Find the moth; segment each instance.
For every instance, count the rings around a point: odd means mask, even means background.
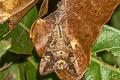
[[[78,50],[75,50],[75,47],[80,47],[80,46],[74,38],[72,38],[68,37],[68,35],[65,30],[63,24],[67,18],[73,14],[74,14],[74,12],[68,15],[67,16],[64,12],[64,7],[63,3],[59,2],[61,3],[57,4],[61,6],[54,12],[48,16],[43,19],[39,18],[34,22],[30,31],[30,36],[32,39],[32,41],[36,49],[39,54],[39,56],[42,56],[40,63],[39,71],[41,75],[45,75],[49,74],[53,72],[56,72],[59,77],[60,72],[61,73],[65,74],[64,80],[65,78],[70,79],[68,78],[74,79],[79,78],[81,74],[82,68],[80,68],[80,62],[78,62],[80,59],[76,52],[78,52]],[[84,53],[82,49],[79,49],[79,53],[80,51],[82,55]],[[72,39],[72,41],[70,40]],[[67,76],[69,77],[66,77]]]
[[[40,17],[36,20],[32,26],[30,33],[30,36],[38,54],[40,57],[42,54],[42,58],[40,64],[40,71],[41,75],[46,75],[54,71],[55,71],[58,76],[61,80],[77,80],[81,79],[87,68],[90,62],[91,54],[91,47],[96,40],[100,32],[100,30],[103,24],[108,21],[108,20],[112,14],[113,11],[115,7],[119,2],[119,0],[61,0],[59,4],[58,2],[58,9],[54,12],[50,14],[42,20]],[[63,23],[58,24],[61,19],[63,19]],[[43,9],[43,14],[46,13]],[[45,8],[47,6],[44,6],[44,10]],[[62,17],[64,15],[67,17]]]
[[[60,24],[56,24],[54,27],[54,28],[48,39],[47,48],[45,52],[42,57],[40,64],[40,74],[42,75],[46,75],[52,72],[58,70],[56,69],[61,70],[65,70],[70,74],[74,76],[78,76],[80,71],[79,65],[78,67],[77,57],[74,53],[74,51],[73,51],[70,43],[65,33]]]

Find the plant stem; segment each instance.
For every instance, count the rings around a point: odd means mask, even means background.
[[[92,57],[91,60],[101,65],[102,66],[106,67],[107,68],[116,72],[120,73],[120,69],[115,67],[116,66],[112,66],[103,62],[96,59],[97,58]]]
[[[12,60],[8,65],[6,65],[1,68],[0,67],[0,71],[2,71],[6,69],[12,65],[13,64]]]

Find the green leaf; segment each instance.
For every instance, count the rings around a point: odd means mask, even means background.
[[[0,41],[0,59],[1,57],[1,56],[5,54],[7,50],[11,47],[11,44],[7,41]]]
[[[30,62],[27,62],[26,67],[26,76],[27,80],[37,80],[37,75],[38,69],[37,71],[38,67],[38,64],[34,61],[34,57],[32,57],[28,58],[28,60]]]
[[[96,52],[104,50],[112,50],[120,48],[120,31],[114,28],[107,25],[103,25],[105,26],[103,27],[100,35],[96,42],[92,47],[92,52]]]
[[[92,61],[87,70],[82,80],[119,80],[120,78],[120,73],[119,73],[107,68],[100,64],[96,63],[93,61]]]
[[[30,54],[33,48],[32,42],[30,38],[29,37],[29,32],[26,31],[26,27],[28,30],[32,24],[37,17],[38,13],[37,7],[36,6],[32,8],[24,17],[20,23],[24,25],[25,26],[23,26],[19,24],[3,39],[6,39],[11,38],[12,40],[11,45],[12,43],[11,49],[10,47],[9,51],[19,54]]]
[[[17,59],[16,57],[18,57],[18,54],[17,56],[14,54],[11,55],[10,53],[6,54],[6,57],[5,55],[3,59],[5,59],[1,61],[3,62],[0,62],[0,67],[1,67],[1,63],[5,62],[4,63],[4,65],[2,67],[4,66],[8,66],[8,67],[4,69],[5,70],[0,71],[0,80],[26,80],[26,76],[25,78],[26,74],[25,76],[26,64],[27,62],[25,58],[23,57],[21,57]],[[10,66],[7,65],[10,64],[11,60],[12,62],[12,65],[8,65]],[[9,59],[9,61],[7,61],[10,56],[11,59]],[[6,58],[7,60],[5,60]]]
[[[116,56],[120,56],[120,48],[114,48],[110,50],[112,51],[112,55],[113,54]]]
[[[3,24],[0,24],[0,40],[3,36],[4,35],[8,32],[9,29],[8,26],[8,22],[7,22]]]
[[[33,23],[36,19],[38,16],[38,10],[36,6],[34,6],[24,17],[21,22],[22,23],[30,29]]]
[[[115,66],[110,65],[112,64],[116,64],[118,67],[120,64],[120,63],[118,59],[120,59],[120,57],[117,57],[120,55],[119,51],[120,53],[120,32],[119,30],[107,25],[104,25],[103,27],[100,35],[96,42],[92,47],[92,58],[91,58],[92,60],[83,78],[81,79],[84,80],[119,80],[120,78],[120,69],[115,67]],[[98,57],[97,58],[98,53],[102,55],[103,56]]]
[[[20,75],[20,79],[22,80],[26,80],[25,77],[25,72],[26,66],[25,68],[26,62],[23,63],[19,63],[18,66]]]
[[[21,80],[20,75],[20,71],[18,67],[18,64],[13,64],[13,65],[6,70],[5,70],[1,72],[0,73],[0,80]]]

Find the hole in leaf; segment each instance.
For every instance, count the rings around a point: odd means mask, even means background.
[[[115,58],[114,60],[115,56],[111,53],[113,52],[105,50],[103,51],[97,52],[97,57],[101,57],[104,62],[109,64],[113,66],[115,65]]]
[[[120,29],[120,23],[119,25],[120,19],[120,13],[119,15],[120,11],[120,5],[118,5],[114,11],[114,13],[113,13],[111,18],[107,24],[117,29]]]
[[[113,55],[111,50],[104,50],[96,53],[97,55],[97,57],[101,57],[104,62],[109,64],[113,66],[117,66],[115,67],[118,68],[120,67],[120,56],[115,56]]]
[[[116,74],[112,74],[112,78],[115,78],[117,75]]]

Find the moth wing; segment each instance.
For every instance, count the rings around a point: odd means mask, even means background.
[[[60,21],[62,16],[64,15],[64,8],[62,4],[61,8],[57,8],[60,10],[58,11],[56,11],[51,14],[43,19],[39,18],[36,20],[32,26],[31,30],[30,31],[30,36],[32,39],[32,41],[36,49],[36,51],[37,51],[39,56],[41,56],[43,52],[47,49],[45,48],[46,46],[48,41],[48,37],[52,31],[56,23]],[[40,14],[41,13],[45,14],[46,14],[47,10],[47,8],[45,11],[45,12],[41,10],[42,11],[39,13],[39,17],[40,16],[43,16],[42,15],[42,14],[41,15]],[[49,0],[45,0],[45,1],[46,2],[41,5],[46,5],[46,8],[48,7],[47,2]],[[62,2],[60,2],[58,6],[61,6],[59,5],[65,2],[60,3]]]
[[[39,70],[41,71],[39,71],[41,75],[46,75],[53,72],[54,70],[54,63],[53,59],[52,54],[48,53],[50,54],[47,54],[45,53],[42,58],[40,63],[40,67]]]
[[[39,70],[41,76],[42,75],[46,75],[53,72],[53,70],[54,72],[53,65],[51,65],[47,62],[42,59],[41,58],[40,67],[40,72]]]
[[[81,69],[78,62],[78,56],[77,58],[76,54],[72,53],[69,53],[68,56],[68,58],[65,65],[63,65],[67,67],[66,68],[62,70],[57,69],[56,72],[58,76],[62,76],[62,80],[63,79],[65,79],[66,78],[66,80],[77,80],[79,79],[75,79],[78,77],[79,77],[79,76],[81,73]],[[63,75],[67,75],[68,77],[68,79],[65,77],[67,76],[63,76]]]
[[[45,52],[48,40],[50,33],[51,33],[54,26],[54,24],[50,23],[48,19],[48,21],[44,19],[38,18],[34,23],[32,26],[31,30],[30,31],[30,36],[32,39],[32,41],[34,45],[39,56],[40,56]]]
[[[76,55],[73,53],[69,53],[68,58],[68,65],[67,69],[66,69],[68,73],[74,76],[79,76],[80,72],[80,70],[77,59]]]

